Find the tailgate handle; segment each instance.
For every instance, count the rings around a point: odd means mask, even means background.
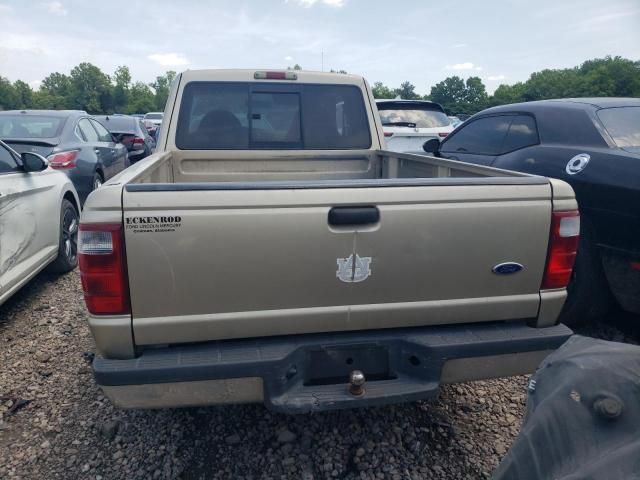
[[[374,224],[378,222],[380,218],[380,213],[377,207],[373,206],[359,206],[357,207],[334,207],[330,209],[328,216],[328,223],[333,226],[360,225]]]

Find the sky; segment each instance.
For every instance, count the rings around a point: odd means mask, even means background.
[[[284,68],[298,64],[307,70],[340,69],[365,76],[371,83],[380,81],[394,88],[407,79],[414,84],[418,93],[428,93],[431,86],[451,75],[481,77],[490,93],[500,84],[526,80],[532,72],[547,68],[562,68],[575,66],[588,59],[610,55],[640,60],[640,0],[383,0],[115,0],[99,1],[71,0],[0,0],[0,75],[14,81],[20,78],[35,87],[52,71],[67,73],[80,62],[91,62],[110,75],[120,64],[129,66],[133,79],[148,82],[166,71],[206,68]]]

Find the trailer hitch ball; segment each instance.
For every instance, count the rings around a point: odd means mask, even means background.
[[[355,370],[350,373],[349,382],[350,383],[349,387],[349,391],[351,395],[356,396],[361,396],[365,393],[364,387],[366,379],[362,371],[358,370]]]

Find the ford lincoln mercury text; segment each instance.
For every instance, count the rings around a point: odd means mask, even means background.
[[[563,181],[438,158],[385,151],[384,133],[369,84],[359,76],[291,71],[207,70],[178,74],[170,92],[156,153],[111,179],[89,196],[81,217],[79,259],[89,321],[98,351],[93,363],[94,378],[114,404],[130,409],[263,401],[272,410],[295,413],[418,400],[436,394],[440,384],[527,373],[572,334],[556,321],[564,302],[578,242],[579,218],[573,190]]]

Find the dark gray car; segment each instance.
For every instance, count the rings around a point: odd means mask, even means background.
[[[72,181],[83,204],[89,193],[104,182],[120,172],[130,164],[126,147],[117,141],[105,127],[83,111],[24,110],[0,112],[0,138],[19,153],[28,151],[38,153],[48,159],[50,167],[63,171]]]
[[[133,163],[150,155],[153,151],[155,147],[155,140],[148,132],[141,120],[133,116],[115,114],[115,115],[93,116],[111,132],[115,139],[127,147],[130,162]]]

